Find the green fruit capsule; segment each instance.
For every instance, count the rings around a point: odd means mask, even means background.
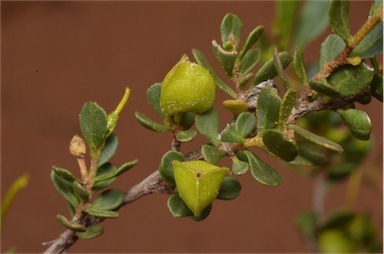
[[[199,65],[188,60],[187,56],[183,55],[181,59],[168,73],[163,80],[160,95],[160,105],[161,111],[164,116],[172,116],[183,113],[188,112],[201,113],[211,108],[214,102],[215,96],[215,83],[209,71]]]
[[[229,169],[225,167],[219,167],[204,161],[189,161],[183,162],[177,161],[173,161],[172,164],[174,171],[174,175],[177,188],[179,195],[188,207],[193,213],[195,217],[200,216],[202,212],[218,195],[220,187],[225,175],[228,173]]]

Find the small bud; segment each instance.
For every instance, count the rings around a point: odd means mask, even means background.
[[[76,157],[78,157],[82,158],[85,156],[86,152],[86,146],[84,141],[80,136],[76,135],[72,138],[72,139],[70,143],[70,148],[69,146],[70,153]]]

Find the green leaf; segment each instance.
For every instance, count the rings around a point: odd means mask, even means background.
[[[182,130],[188,130],[194,124],[195,118],[195,113],[191,112],[187,112],[183,114],[180,122],[180,126]]]
[[[197,130],[211,142],[214,146],[218,146],[219,142],[218,138],[219,126],[219,121],[217,111],[213,108],[210,109],[202,114],[197,114],[195,117],[195,121]]]
[[[248,36],[246,41],[239,55],[240,59],[241,59],[247,54],[249,49],[256,43],[262,34],[264,30],[264,26],[257,26]]]
[[[163,179],[167,182],[174,185],[175,184],[174,179],[174,171],[172,165],[172,161],[184,161],[185,159],[184,155],[178,151],[174,151],[172,150],[164,154],[161,160],[160,167],[160,174]]]
[[[133,160],[124,164],[116,170],[113,167],[113,170],[107,173],[101,174],[102,175],[97,175],[94,179],[94,183],[96,183],[108,180],[116,177],[122,174],[137,164],[138,161],[137,160]]]
[[[76,207],[79,203],[74,193],[73,187],[72,186],[72,182],[65,180],[53,169],[51,172],[51,180],[54,186],[59,193],[68,201],[71,206]]]
[[[278,73],[275,67],[274,60],[274,58],[272,58],[266,62],[258,71],[255,75],[255,77],[251,85],[251,86],[255,86],[262,82],[275,77],[279,74]],[[278,54],[278,55],[281,61],[282,67],[285,68],[288,66],[291,60],[291,57],[288,52],[284,51],[279,53]]]
[[[240,160],[239,159],[237,156],[231,156],[232,164],[232,173],[235,175],[240,175],[244,174],[249,170],[249,166],[247,162]]]
[[[327,81],[339,92],[341,96],[345,97],[354,95],[358,93],[369,86],[374,76],[374,72],[367,69],[364,65],[364,63],[357,66],[345,65],[335,70],[328,79]]]
[[[304,5],[300,14],[299,20],[296,31],[295,36],[294,44],[295,46],[304,48],[310,41],[316,38],[327,28],[328,24],[328,16],[324,14],[327,13],[329,8],[329,1],[307,0]]]
[[[109,189],[100,194],[94,201],[91,206],[92,209],[107,211],[111,211],[116,209],[117,208],[123,203],[125,194],[121,191],[116,189]]]
[[[192,53],[197,63],[202,66],[210,72],[214,80],[216,86],[224,92],[230,96],[235,99],[237,98],[237,93],[234,91],[227,85],[221,80],[207,60],[203,54],[198,50],[193,48]]]
[[[87,240],[93,239],[103,234],[104,230],[102,226],[98,225],[92,225],[87,227],[85,232],[78,232],[77,231],[76,236],[80,238],[80,239]]]
[[[240,194],[241,189],[241,185],[239,181],[235,178],[231,177],[224,177],[224,178],[220,186],[219,193],[217,197],[216,196],[217,199],[226,200],[231,200],[237,198]]]
[[[193,213],[188,207],[178,194],[174,194],[170,196],[167,201],[167,205],[169,210],[173,216],[174,217],[188,217],[193,215]]]
[[[100,166],[109,161],[115,153],[117,149],[118,145],[118,137],[114,134],[112,133],[107,139],[105,145],[101,154],[99,158],[98,165],[99,166]]]
[[[290,161],[294,160],[298,153],[298,149],[296,143],[292,140],[286,138],[281,131],[273,129],[274,130],[266,130],[264,133],[263,138],[263,142],[269,151],[285,161]]]
[[[237,57],[237,53],[232,51],[227,51],[220,46],[214,39],[212,42],[213,51],[216,58],[220,64],[220,65],[228,77],[232,77],[233,75],[233,70],[235,62]]]
[[[237,132],[234,127],[228,124],[226,128],[223,130],[221,134],[219,134],[219,140],[222,142],[228,142],[240,144],[244,144],[245,139],[244,138],[244,137]]]
[[[289,44],[292,34],[293,28],[297,21],[297,13],[299,5],[299,1],[288,1],[282,0],[276,2],[276,12],[277,16],[275,20],[274,29],[277,32],[279,49],[288,49]]]
[[[374,97],[382,102],[383,102],[383,77],[379,74],[376,73],[371,83],[371,93]]]
[[[215,164],[219,162],[226,154],[226,152],[222,151],[215,147],[211,145],[203,145],[201,148],[201,152],[204,158],[204,160],[212,164]]]
[[[346,46],[346,44],[342,38],[335,34],[331,34],[322,42],[320,50],[320,69],[323,69],[325,63],[333,60],[343,51]]]
[[[84,211],[88,214],[96,217],[105,218],[117,218],[119,215],[120,214],[116,211],[101,210],[95,209],[91,207],[92,208],[88,208]]]
[[[261,89],[257,103],[257,109],[256,114],[257,112],[258,128],[258,135],[262,135],[266,129],[270,129],[275,128],[278,122],[281,100],[276,89],[270,87],[266,87]]]
[[[198,133],[194,130],[184,130],[186,131],[181,131],[175,134],[176,138],[179,142],[187,142],[191,141],[196,135]]]
[[[295,223],[300,232],[303,236],[307,237],[315,235],[317,228],[317,217],[315,212],[311,211],[307,211],[299,214],[297,216],[295,220],[296,223]]]
[[[190,161],[182,162],[173,160],[172,165],[174,169],[174,176],[178,192],[180,196],[186,204],[192,211],[195,217],[199,217],[207,206],[217,197],[219,189],[224,177],[228,172],[228,168],[223,167],[219,167],[204,161]]]
[[[364,37],[362,41],[354,48],[350,54],[350,56],[359,56],[362,58],[370,58],[382,53],[383,51],[383,22],[379,22],[368,34],[368,35]]]
[[[361,140],[367,140],[370,138],[370,134],[372,129],[372,125],[369,117],[366,112],[362,111],[363,110],[352,109],[348,109],[344,110],[340,109],[336,111],[341,117],[343,120],[345,124],[350,130],[353,136]]]
[[[96,177],[94,179],[94,184],[92,189],[94,193],[95,192],[99,190],[103,189],[107,187],[115,181],[116,177],[112,177],[111,179],[110,175],[115,173],[116,169],[116,167],[110,163],[108,161],[98,168]],[[106,179],[104,180],[101,179]]]
[[[278,186],[282,183],[282,179],[280,174],[274,169],[267,164],[250,151],[248,150],[244,150],[240,152],[238,152],[238,154],[240,159],[244,161],[248,161],[250,168],[251,173],[254,179],[260,183],[267,186],[272,187]]]
[[[80,183],[78,181],[74,181],[72,184],[74,192],[74,194],[80,202],[85,202],[89,200],[90,198],[89,194],[85,187]]]
[[[296,75],[297,75],[300,80],[302,85],[303,85],[307,84],[308,80],[307,78],[306,71],[304,63],[303,52],[301,48],[297,47],[294,54],[293,61],[294,66]]]
[[[333,0],[331,3],[328,14],[329,16],[329,22],[332,29],[334,33],[335,33],[341,37],[346,41],[348,41],[351,39],[349,21],[349,1],[345,1]]]
[[[241,60],[239,70],[242,76],[242,77],[248,74],[252,69],[258,62],[260,58],[261,54],[261,53],[260,49],[256,48],[254,49],[252,49],[246,52],[244,56]]]
[[[281,103],[279,114],[278,128],[282,130],[284,130],[285,126],[286,123],[292,111],[292,110],[296,103],[296,99],[297,93],[295,89],[289,88],[285,94]]]
[[[83,225],[70,221],[65,217],[63,215],[57,214],[57,216],[56,217],[59,222],[67,228],[75,232],[85,232],[86,230],[86,229]]]
[[[289,163],[296,165],[308,166],[323,165],[327,161],[327,157],[323,147],[308,140],[299,135],[295,135],[295,139],[298,146],[298,153],[299,155],[292,161]]]
[[[314,90],[322,94],[332,97],[336,97],[340,96],[340,95],[339,91],[335,90],[337,89],[331,85],[325,80],[309,80],[309,86]]]
[[[221,33],[221,38],[223,45],[228,45],[229,42],[232,46],[232,47],[236,49],[240,43],[240,33],[243,25],[239,17],[231,13],[227,13],[224,17],[222,21],[220,29]]]
[[[248,73],[245,75],[241,76],[239,84],[239,88],[244,88],[245,86],[249,81],[250,80],[254,77],[254,73]]]
[[[295,134],[299,135],[305,139],[311,142],[326,148],[340,153],[343,152],[343,148],[338,144],[334,142],[323,137],[317,135],[300,127],[296,125],[290,125],[290,128],[294,129],[295,133]]]
[[[83,107],[80,114],[80,124],[81,130],[89,146],[90,150],[90,154],[93,159],[97,152],[97,150],[101,148],[104,144],[106,138],[105,136],[107,129],[107,115],[105,111],[100,106],[95,103],[91,102],[86,102]]]
[[[161,124],[153,120],[146,116],[142,113],[138,112],[135,112],[135,116],[137,121],[144,127],[152,131],[159,132],[159,133],[169,131],[170,129],[168,126]]]
[[[147,89],[146,94],[147,100],[153,109],[160,115],[162,115],[161,109],[160,106],[160,97],[161,87],[161,83],[155,83]]]
[[[66,181],[70,183],[72,183],[74,181],[81,181],[75,177],[69,170],[63,168],[55,167],[57,166],[52,166],[52,170],[55,171],[56,175],[61,178],[61,179]]]
[[[255,115],[249,112],[242,112],[237,118],[235,124],[235,129],[237,133],[239,133],[242,137],[246,137],[252,133],[256,128],[257,119],[256,119]]]
[[[276,48],[275,49],[273,55],[274,65],[279,77],[281,81],[282,86],[287,90],[290,86],[289,82],[284,72],[284,68],[285,68],[282,64],[282,62],[278,54],[278,52]]]

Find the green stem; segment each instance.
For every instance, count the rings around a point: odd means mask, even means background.
[[[368,18],[366,22],[364,24],[358,31],[350,40],[348,43],[348,47],[352,49],[356,47],[361,41],[361,40],[365,38],[370,31],[381,21],[382,21],[383,11],[383,5],[381,5],[381,6],[377,8],[374,14]]]

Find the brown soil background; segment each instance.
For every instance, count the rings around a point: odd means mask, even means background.
[[[64,229],[55,219],[57,213],[68,215],[67,205],[52,185],[49,176],[52,164],[77,171],[77,163],[68,152],[68,144],[73,135],[80,134],[78,115],[83,103],[87,101],[95,101],[110,112],[121,97],[125,86],[132,87],[131,97],[126,108],[122,113],[116,132],[120,141],[119,149],[113,161],[117,166],[132,159],[139,158],[139,164],[115,182],[113,186],[124,190],[138,182],[157,168],[160,158],[170,147],[170,136],[153,133],[141,127],[134,119],[134,111],[140,111],[150,116],[156,117],[146,101],[145,92],[148,86],[161,81],[166,73],[179,59],[184,52],[191,56],[191,48],[198,48],[214,63],[214,58],[211,52],[211,39],[220,40],[219,27],[223,17],[228,11],[239,15],[244,24],[243,39],[257,25],[264,24],[266,33],[270,33],[274,16],[274,2],[269,2],[15,2],[1,1],[1,58],[2,62],[1,91],[1,187],[2,195],[14,179],[25,173],[30,174],[30,184],[20,194],[11,207],[4,223],[1,238],[1,253],[14,246],[17,252],[42,252],[45,248],[40,244],[55,239]],[[88,241],[78,241],[68,252],[108,252],[304,252],[308,251],[294,227],[294,218],[299,212],[310,208],[312,204],[313,181],[300,176],[288,169],[282,164],[265,157],[283,174],[284,182],[279,188],[268,188],[254,182],[249,174],[240,178],[243,188],[239,198],[230,202],[216,201],[210,216],[203,222],[173,218],[166,206],[167,195],[155,194],[141,199],[122,209],[120,218],[104,221],[105,233],[99,239]],[[374,100],[369,106],[360,106],[368,111],[372,119],[375,146],[366,163],[367,167],[382,167],[382,129],[383,117],[382,104]],[[377,223],[377,229],[382,233],[382,192],[365,185],[361,190],[358,201],[358,211],[371,211]],[[351,29],[353,34],[364,20],[369,9],[369,2],[352,0],[350,14],[352,18]],[[345,198],[346,184],[342,184],[330,193],[326,206],[327,211],[343,206]],[[319,57],[320,44],[326,34],[305,51],[306,62],[310,62]],[[221,109],[220,101],[227,98],[222,92],[218,92],[217,106],[222,116],[222,124],[230,118],[229,114]],[[184,152],[194,148],[198,141],[183,147]]]

